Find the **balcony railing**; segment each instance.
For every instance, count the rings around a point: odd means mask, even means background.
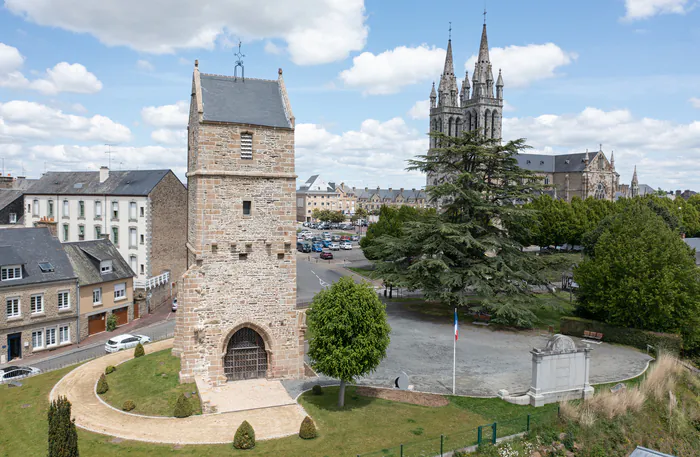
[[[134,279],[134,289],[142,289],[149,290],[158,287],[162,285],[168,284],[169,280],[169,272],[166,272],[160,275],[145,279]]]

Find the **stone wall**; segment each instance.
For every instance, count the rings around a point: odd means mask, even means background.
[[[156,186],[149,196],[151,221],[149,223],[151,230],[149,265],[149,277],[160,275],[166,271],[170,271],[171,282],[178,282],[187,267],[187,252],[186,248],[187,234],[187,191],[181,181],[170,171]]]

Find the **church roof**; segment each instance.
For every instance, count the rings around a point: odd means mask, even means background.
[[[293,128],[286,114],[281,88],[278,81],[235,77],[207,74],[200,74],[202,94],[203,120],[208,121],[246,124],[285,128]]]
[[[535,172],[560,172],[569,173],[582,172],[586,167],[586,157],[587,153],[576,153],[557,155],[535,154],[520,154],[516,156],[519,167]],[[588,153],[590,161],[598,154],[598,152]]]

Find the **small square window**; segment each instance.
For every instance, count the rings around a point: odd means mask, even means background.
[[[247,260],[247,253],[239,253],[239,260],[243,261]]]
[[[277,254],[278,260],[283,260],[285,257],[284,253],[279,253]]]
[[[250,201],[243,201],[243,215],[246,216],[250,216],[251,214],[252,202]]]

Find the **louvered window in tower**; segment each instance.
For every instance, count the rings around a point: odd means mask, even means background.
[[[252,133],[241,133],[241,159],[252,159]]]

